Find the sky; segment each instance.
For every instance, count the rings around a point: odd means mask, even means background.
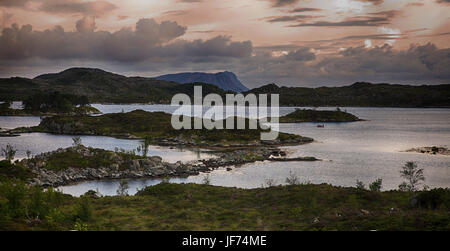
[[[307,87],[347,85],[358,81],[399,83],[404,84],[433,84],[450,83],[450,0],[232,0],[23,0],[0,0],[0,77],[34,77],[42,73],[58,72],[71,67],[94,67],[124,75],[152,77],[172,73],[192,71],[210,72],[233,71],[244,84],[251,88],[270,83],[288,86],[303,86]]]

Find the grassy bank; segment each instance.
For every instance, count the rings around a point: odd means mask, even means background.
[[[24,189],[22,200],[16,200],[14,205],[8,200],[15,191],[3,183],[0,188],[0,198],[1,212],[0,229],[5,230],[68,230],[72,229],[85,230],[450,230],[450,191],[441,189],[424,192],[419,192],[416,205],[411,205],[411,193],[395,191],[387,192],[374,192],[352,188],[343,188],[326,185],[303,185],[281,186],[248,190],[242,189],[190,184],[175,184],[163,183],[143,190],[135,196],[97,197],[94,191],[80,198],[60,194],[53,191],[40,192],[34,188]],[[40,213],[40,217],[30,219],[24,214],[28,209],[28,216]]]

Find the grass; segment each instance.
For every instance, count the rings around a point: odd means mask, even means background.
[[[443,202],[435,209],[411,207],[410,203],[411,193],[397,191],[383,192],[373,192],[349,188],[335,187],[328,185],[298,185],[251,189],[226,188],[207,185],[162,183],[142,190],[135,196],[68,198],[58,209],[61,215],[66,215],[53,225],[61,229],[72,229],[77,216],[77,209],[83,200],[89,199],[89,219],[83,221],[89,230],[450,230],[449,200]],[[9,228],[17,228],[29,230],[49,230],[49,223],[45,220],[33,225],[17,219],[6,222]],[[440,191],[446,198],[450,197],[450,190]]]
[[[113,164],[112,157],[111,153],[106,151],[100,151],[100,149],[96,149],[96,154],[92,156],[84,156],[80,154],[75,151],[67,151],[65,152],[52,154],[44,167],[49,170],[57,171],[67,169],[68,167],[77,168],[99,167],[104,166],[108,166]]]
[[[103,229],[112,228],[118,230],[373,230],[442,230],[450,228],[450,221],[448,209],[434,210],[421,210],[409,208],[410,195],[402,192],[395,192],[375,193],[367,191],[360,191],[353,188],[339,188],[326,185],[303,185],[265,188],[248,190],[241,189],[189,184],[184,185],[170,184],[163,184],[147,188],[137,196],[129,197],[111,197],[99,199],[93,202],[94,215],[95,221],[91,223],[93,228]],[[361,209],[369,211],[369,215],[361,214]],[[395,209],[392,213],[391,208]]]

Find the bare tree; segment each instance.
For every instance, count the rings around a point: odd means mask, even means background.
[[[286,179],[286,183],[289,185],[299,185],[300,183],[298,178],[291,170],[289,175]]]
[[[80,137],[74,137],[72,138],[73,142],[73,146],[75,147],[78,147],[82,145],[82,141]]]
[[[211,183],[211,179],[209,174],[205,176],[204,177],[202,181],[202,184],[206,185],[210,185]]]
[[[400,170],[401,177],[405,178],[408,181],[401,183],[403,184],[399,185],[399,189],[403,191],[413,191],[411,192],[417,191],[419,186],[425,179],[423,172],[423,169],[418,168],[417,164],[414,162],[407,162],[402,168],[401,172]]]

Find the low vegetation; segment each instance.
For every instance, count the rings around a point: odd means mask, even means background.
[[[334,111],[324,111],[305,109],[297,109],[293,112],[287,115],[280,117],[280,123],[290,123],[313,122],[350,122],[359,121],[359,118],[351,114],[341,110],[338,108]]]
[[[51,189],[45,191],[37,187],[27,187],[20,183],[16,184],[6,182],[0,184],[0,230],[7,230],[450,230],[449,210],[450,206],[450,192],[447,188],[419,192],[417,205],[410,204],[411,193],[398,191],[378,192],[348,188],[335,187],[328,185],[302,185],[272,186],[267,188],[245,189],[218,187],[207,185],[163,183],[144,189],[134,196],[127,196],[125,182],[120,190],[121,196],[109,197],[99,197],[98,193],[91,191],[79,198],[64,195]]]
[[[63,194],[51,188],[45,190],[41,187],[26,185],[25,181],[32,174],[19,164],[5,160],[0,162],[0,230],[189,230],[383,230],[450,230],[450,189],[418,190],[415,181],[411,177],[420,177],[418,166],[406,163],[401,175],[413,185],[414,189],[381,192],[382,180],[378,179],[369,185],[370,190],[365,189],[365,185],[358,180],[356,188],[326,185],[300,184],[298,177],[291,173],[286,179],[287,186],[279,186],[272,180],[268,180],[265,186],[255,189],[244,189],[210,186],[210,176],[206,176],[201,184],[172,184],[166,180],[158,185],[144,188],[133,196],[128,196],[129,186],[127,180],[122,180],[117,191],[118,196],[104,197],[98,192],[90,191],[78,198]],[[68,161],[72,167],[76,161],[86,164],[81,159],[74,159],[70,156],[59,156],[58,161]],[[404,175],[404,170],[414,170]],[[87,162],[96,161],[88,159]]]

